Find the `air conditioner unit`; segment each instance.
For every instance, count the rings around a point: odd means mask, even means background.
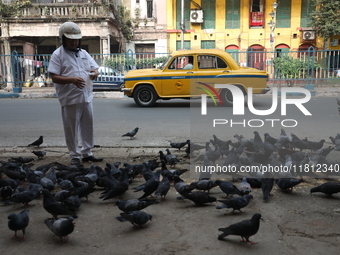
[[[193,23],[203,23],[203,10],[191,10],[190,15],[190,22]]]
[[[315,31],[303,31],[303,32],[302,36],[303,40],[315,40]]]

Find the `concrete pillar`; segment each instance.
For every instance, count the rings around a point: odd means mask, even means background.
[[[109,54],[108,43],[108,39],[106,36],[105,38],[101,38],[102,52],[102,54]]]
[[[7,81],[7,85],[5,89],[9,91],[13,89],[13,80],[11,68],[12,64],[11,63],[11,51],[9,37],[9,32],[8,23],[2,23],[1,26],[2,32],[2,36],[4,48],[5,60],[5,65],[6,71],[5,69],[5,74],[3,74],[4,77]]]

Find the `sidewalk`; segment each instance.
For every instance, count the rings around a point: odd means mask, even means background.
[[[57,98],[54,87],[43,87],[39,88],[35,87],[23,87],[21,93],[8,92],[4,90],[0,90],[0,99],[3,98],[20,98],[24,99],[33,98]],[[121,92],[117,91],[97,91],[93,92],[95,98],[123,98],[124,96],[125,95]]]

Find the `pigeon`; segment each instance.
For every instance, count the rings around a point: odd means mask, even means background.
[[[157,188],[154,194],[156,195],[154,196],[159,196],[164,200],[167,194],[170,189],[170,181],[168,175],[169,174],[164,174],[162,179],[159,183]]]
[[[243,195],[242,193],[235,185],[228,181],[216,180],[215,182],[226,195],[229,196],[229,194],[236,194],[241,196]]]
[[[44,151],[34,151],[33,149],[32,153],[38,157],[38,159],[42,159],[46,154],[46,152]]]
[[[274,178],[272,178],[272,175],[268,172],[266,172],[261,180],[261,188],[263,196],[263,200],[266,201],[268,201],[270,193],[274,185]]]
[[[226,236],[230,235],[234,235],[241,236],[242,240],[242,242],[246,242],[252,244],[256,244],[256,243],[249,241],[249,238],[257,233],[259,229],[260,224],[259,220],[263,218],[262,217],[260,213],[255,213],[252,217],[251,219],[245,220],[242,221],[231,225],[225,228],[219,228],[218,230],[224,232],[218,236],[218,239],[221,240]]]
[[[77,216],[75,212],[69,210],[63,205],[55,200],[55,199],[52,195],[47,189],[43,189],[42,194],[43,192],[43,206],[45,210],[49,213],[53,215],[54,218],[57,218],[58,215],[68,215],[74,217],[72,218],[77,218]]]
[[[182,193],[182,197],[179,199],[188,199],[195,203],[196,206],[202,206],[207,203],[215,202],[217,201],[216,197],[211,196],[205,192],[199,191],[193,191],[189,192],[186,192]]]
[[[303,181],[302,179],[288,178],[281,178],[274,181],[276,182],[276,183],[279,188],[285,191],[292,191],[293,187],[299,184]]]
[[[122,211],[126,213],[133,211],[138,211],[143,209],[151,205],[159,203],[159,200],[144,200],[134,199],[131,199],[127,200],[119,200],[115,201],[115,205]]]
[[[201,179],[203,180],[200,180],[196,182],[193,182],[189,185],[195,189],[199,190],[208,191],[209,194],[210,189],[211,189],[215,187],[219,185],[214,181],[212,180],[207,180]]]
[[[172,148],[177,148],[179,150],[185,146],[186,145],[190,143],[190,140],[185,141],[187,142],[181,142],[177,143],[171,142],[170,145]]]
[[[40,136],[37,140],[29,144],[28,146],[35,146],[39,147],[43,142],[43,136]]]
[[[227,200],[219,200],[217,201],[222,203],[222,205],[216,207],[216,209],[231,208],[233,208],[232,214],[235,210],[241,211],[242,213],[241,208],[243,208],[249,204],[250,199],[253,199],[253,195],[249,194],[242,197],[234,197]]]
[[[72,217],[67,217],[69,218],[50,219],[52,218],[45,219],[45,223],[50,230],[57,236],[61,239],[61,242],[66,243],[68,240],[68,235],[72,233],[74,230],[74,218]]]
[[[147,181],[145,186],[143,190],[144,194],[138,199],[142,199],[152,195],[157,189],[159,185],[160,182],[157,180],[153,178]]]
[[[191,191],[193,188],[189,185],[184,182],[180,177],[175,175],[174,178],[174,187],[177,192],[181,195],[186,194],[186,193]]]
[[[167,153],[167,155],[165,155],[166,162],[170,165],[170,168],[172,165],[174,168],[176,164],[180,162],[180,161],[177,157],[176,155],[171,154],[170,150],[168,149],[166,149]]]
[[[247,181],[247,179],[245,176],[240,183],[239,182],[238,188],[241,192],[241,193],[245,194],[249,194],[252,191],[251,186]]]
[[[127,213],[120,213],[120,216],[115,218],[119,221],[122,222],[130,221],[134,226],[138,227],[141,227],[146,224],[149,220],[152,220],[152,215],[146,213],[142,211],[131,211]]]
[[[333,194],[338,193],[340,192],[340,183],[332,182],[327,182],[311,189],[310,192],[310,193],[319,192],[323,193],[331,197]]]
[[[139,129],[137,126],[135,129],[131,131],[126,133],[127,134],[122,135],[123,138],[125,136],[130,137],[130,139],[134,139],[136,137],[134,137],[137,133]]]
[[[25,230],[29,223],[29,210],[27,209],[18,214],[12,213],[8,215],[8,225],[9,229],[15,231],[15,234],[12,239],[17,238],[17,232],[18,230],[22,230],[23,235],[21,238],[21,240],[25,240]]]
[[[38,198],[39,194],[37,191],[33,190],[23,190],[21,193],[19,190],[15,190],[17,191],[8,199],[4,201],[5,206],[6,205],[10,205],[16,203],[21,203],[27,206],[30,206],[30,202],[35,199]]]

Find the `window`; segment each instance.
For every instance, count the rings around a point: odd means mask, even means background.
[[[250,27],[262,27],[264,24],[264,18],[263,11],[264,7],[263,0],[250,0],[250,23]]]
[[[235,29],[240,28],[240,1],[238,0],[226,0],[226,29]]]
[[[204,17],[203,26],[202,24],[202,29],[215,29],[215,20],[216,4],[215,0],[205,0],[203,1],[202,2],[202,6]]]
[[[223,69],[227,68],[227,65],[223,59],[219,57],[207,55],[201,55],[197,57],[198,64],[198,68],[201,69]]]
[[[201,43],[201,49],[214,49],[216,48],[215,41],[213,40],[202,40]]]
[[[188,70],[193,69],[193,56],[179,56],[181,57],[174,58],[174,59],[170,65],[169,65],[168,69],[173,70]]]
[[[153,2],[152,0],[148,0],[146,1],[147,5],[147,18],[152,18],[153,16]]]
[[[189,41],[184,41],[184,48],[182,49],[190,49],[191,47],[191,42]],[[176,48],[177,52],[179,50],[181,50],[181,41],[176,41]]]
[[[184,28],[186,29],[190,29],[190,1],[184,1]],[[176,29],[181,29],[181,19],[182,21],[181,12],[181,0],[177,0],[176,3]]]
[[[312,12],[315,11],[316,6],[315,5],[315,1],[311,0],[302,0],[301,7],[301,16],[300,27],[308,27],[309,17]]]
[[[286,0],[284,1],[280,1],[280,3],[276,11],[276,27],[281,28],[287,28],[291,27],[291,0]]]

